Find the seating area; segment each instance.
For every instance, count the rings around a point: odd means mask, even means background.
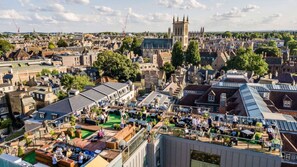
[[[261,122],[255,121],[253,123],[245,124],[239,124],[237,116],[232,116],[230,121],[223,118],[219,119],[214,119],[207,114],[196,115],[192,114],[182,113],[166,113],[166,119],[169,121],[162,124],[165,124],[165,126],[160,127],[158,133],[164,134],[171,135],[188,139],[217,144],[240,149],[247,149],[272,154],[279,155],[281,151],[281,141],[279,133],[277,127],[273,124],[268,125]]]

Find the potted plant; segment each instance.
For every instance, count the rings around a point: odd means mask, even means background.
[[[25,132],[24,136],[26,144],[27,145],[29,145],[32,141],[32,140],[28,138],[28,134],[26,133]]]
[[[76,137],[81,138],[82,138],[82,133],[81,129],[76,129],[75,134]]]
[[[121,126],[120,128],[120,124],[114,124],[113,127],[115,130],[120,130]]]
[[[70,122],[71,126],[75,126],[76,125],[76,121],[78,119],[73,115],[71,115],[70,120]]]
[[[24,154],[24,148],[20,146],[18,148],[18,157],[22,157]]]
[[[75,135],[75,129],[72,127],[71,127],[67,129],[67,133],[70,137],[74,137]]]

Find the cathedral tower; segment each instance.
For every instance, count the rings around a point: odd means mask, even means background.
[[[173,43],[180,41],[182,44],[183,48],[187,48],[188,44],[188,31],[189,19],[184,16],[182,20],[181,19],[180,21],[178,16],[176,20],[174,16],[173,18]]]

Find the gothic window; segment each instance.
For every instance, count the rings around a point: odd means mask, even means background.
[[[215,100],[215,94],[212,90],[208,95],[208,102],[214,102]]]

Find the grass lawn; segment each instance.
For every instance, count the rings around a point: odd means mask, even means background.
[[[107,122],[103,124],[98,125],[101,126],[105,128],[112,128],[113,126],[113,124],[120,124],[121,122],[121,116],[119,115],[113,114],[109,114],[109,118]]]
[[[24,156],[23,159],[25,161],[32,164],[36,164],[36,157],[35,159],[36,155],[35,151],[32,152]]]
[[[82,130],[82,138],[84,139],[88,137],[94,133],[93,131],[86,130],[82,129],[81,132]]]
[[[175,127],[175,124],[169,124],[169,127]]]

